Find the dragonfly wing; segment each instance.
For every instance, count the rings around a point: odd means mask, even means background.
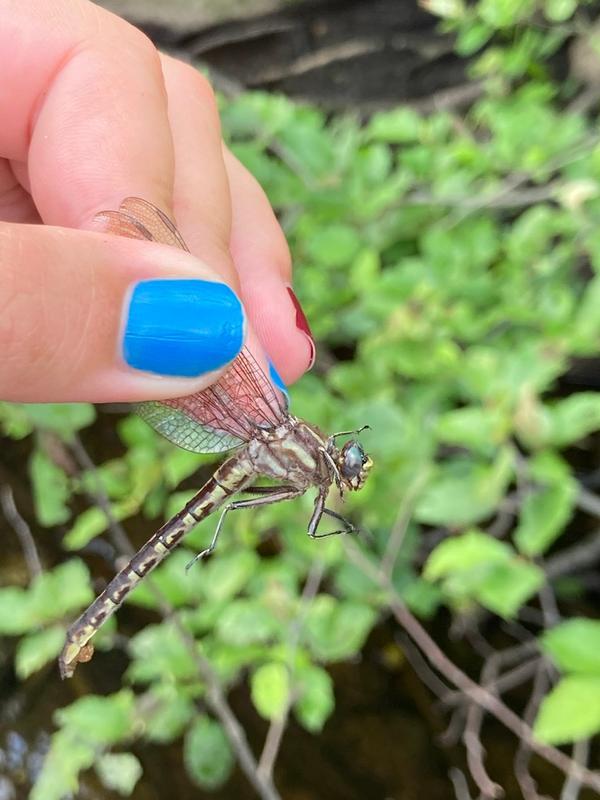
[[[245,438],[237,437],[228,432],[198,422],[176,407],[172,407],[161,401],[136,404],[136,412],[158,432],[173,443],[184,449],[199,453],[221,453],[240,446],[245,443]]]
[[[258,429],[271,428],[283,422],[287,415],[287,406],[274,389],[272,384],[250,351],[245,346],[218,382],[204,390],[184,397],[141,403],[136,408],[139,414],[162,435],[182,448],[202,453],[222,452],[239,446],[253,437]],[[155,241],[188,250],[187,246],[172,222],[162,211],[146,201],[131,197],[123,201],[118,212],[102,212],[96,216],[108,232],[127,237]]]

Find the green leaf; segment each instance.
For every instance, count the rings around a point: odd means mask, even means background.
[[[403,144],[419,141],[423,127],[423,122],[421,117],[415,110],[407,108],[399,108],[389,111],[377,112],[371,118],[365,132],[367,137],[374,140],[397,144]]]
[[[96,758],[95,768],[102,783],[107,789],[115,791],[124,796],[130,796],[143,772],[141,764],[132,753],[106,753]]]
[[[303,726],[312,733],[317,733],[321,731],[326,721],[334,710],[335,703],[332,680],[329,674],[323,669],[312,664],[303,669],[299,669],[296,675],[297,689],[300,697],[293,703],[296,716]]]
[[[253,704],[262,717],[269,720],[275,720],[282,719],[288,706],[290,698],[290,681],[289,670],[284,664],[277,662],[272,662],[263,665],[254,671],[251,678],[251,693]]]
[[[456,49],[458,54],[464,56],[468,56],[472,55],[481,49],[489,40],[494,32],[491,26],[482,22],[476,21],[471,21],[468,25],[464,25],[460,30],[456,43]]]
[[[523,604],[543,586],[545,577],[542,569],[536,565],[515,558],[511,561],[503,564],[496,564],[481,582],[474,596],[484,606],[495,613],[507,619],[513,618]]]
[[[29,796],[30,800],[62,800],[66,797],[74,796],[78,793],[79,783],[78,777],[80,772],[88,768],[93,764],[96,752],[95,746],[88,741],[70,732],[62,730],[51,736],[50,747],[44,759],[41,770],[35,781]]]
[[[356,654],[362,647],[377,617],[376,613],[368,606],[353,602],[341,602],[328,595],[318,595],[311,604],[307,614],[305,626],[305,636],[308,644],[315,657],[324,661],[333,661],[345,659]]]
[[[573,512],[578,492],[576,481],[567,479],[562,482],[534,490],[527,494],[522,504],[519,519],[518,525],[513,535],[514,540],[519,550],[523,553],[530,556],[543,554],[563,531]]]
[[[163,680],[172,680],[187,681],[197,678],[197,668],[193,654],[177,629],[172,623],[164,622],[158,625],[147,626],[130,641],[130,649],[134,659],[127,671],[127,675],[130,680],[145,683]]]
[[[435,580],[456,572],[465,572],[481,566],[509,562],[512,553],[511,548],[505,543],[480,531],[474,530],[444,540],[434,549],[428,558],[422,575],[429,580]]]
[[[53,431],[62,438],[68,441],[75,432],[92,424],[97,416],[93,405],[86,403],[71,403],[59,404],[55,403],[39,404],[32,403],[24,407],[29,418],[35,427],[44,430]]]
[[[13,586],[0,590],[0,633],[16,635],[28,632],[46,623],[56,620],[61,620],[70,613],[88,604],[93,598],[87,569],[80,559],[73,559],[35,577],[27,591]]]
[[[90,583],[90,577],[87,567],[81,559],[74,558],[35,578],[28,591],[28,602],[37,619],[41,622],[60,619],[89,604],[94,598]]]
[[[245,599],[240,599],[231,602],[222,612],[217,622],[217,631],[220,639],[232,645],[243,645],[264,642],[276,636],[281,630],[280,624],[263,604],[257,600]]]
[[[48,527],[64,523],[70,519],[71,513],[67,505],[70,494],[69,481],[64,471],[51,461],[40,449],[36,449],[32,455],[29,464],[29,470],[32,483],[36,516],[40,525]]]
[[[433,525],[440,525],[460,527],[478,522],[489,516],[497,507],[505,492],[513,473],[513,458],[509,448],[503,448],[492,465],[465,459],[458,459],[439,466],[433,473],[428,486],[416,504],[415,517],[418,521]]]
[[[102,745],[111,745],[124,741],[134,733],[134,694],[129,690],[123,690],[115,694],[107,696],[89,695],[81,698],[70,705],[57,711],[55,716],[58,723],[64,728],[84,740]]]
[[[187,696],[175,685],[169,683],[155,684],[140,700],[139,710],[144,722],[144,738],[154,743],[167,743],[172,741],[180,735],[193,717],[195,712],[193,701]]]
[[[0,634],[9,635],[17,635],[25,633],[38,626],[39,621],[29,601],[29,597],[26,591],[17,587],[7,587],[0,589]]]
[[[49,662],[57,657],[65,642],[65,629],[60,625],[56,625],[31,634],[21,639],[18,643],[15,658],[15,667],[18,677],[23,680]]]
[[[552,659],[561,671],[600,676],[600,621],[587,618],[573,618],[562,623],[544,633],[540,640],[541,647]]]
[[[549,435],[549,443],[559,447],[563,447],[579,441],[589,434],[600,429],[600,394],[591,392],[581,392],[548,406],[550,417],[551,431]]]
[[[214,601],[223,601],[232,598],[245,587],[256,572],[260,564],[260,560],[254,551],[244,550],[240,550],[230,553],[220,553],[218,559],[212,559],[204,566],[202,586],[206,597]]]
[[[332,267],[348,265],[356,255],[360,247],[360,239],[353,228],[339,224],[332,224],[314,231],[311,239],[306,242],[308,256],[317,263],[325,267]]]
[[[509,545],[479,531],[471,531],[462,535],[447,539],[440,543],[430,555],[424,569],[424,576],[430,580],[445,578],[443,585],[444,592],[455,602],[460,605],[467,599],[476,601],[495,613],[506,618],[512,618],[523,603],[543,585],[544,575],[540,568],[515,556]]]
[[[446,412],[438,418],[437,427],[437,434],[439,441],[466,446],[473,449],[487,451],[492,446],[500,444],[506,439],[510,426],[510,421],[507,414],[498,408],[489,408],[470,406]]]
[[[193,781],[202,788],[212,790],[224,784],[231,772],[234,762],[233,754],[226,736],[220,724],[207,716],[203,715],[198,717],[185,736],[184,747],[184,762],[188,773]]]
[[[559,745],[588,738],[600,732],[600,676],[582,675],[570,675],[563,678],[543,700],[534,727],[534,733],[539,740],[547,744]]]
[[[0,431],[5,435],[13,439],[18,440],[27,436],[32,432],[33,427],[26,413],[26,405],[7,402],[0,402]]]
[[[545,0],[544,7],[544,13],[548,20],[552,22],[563,22],[570,18],[575,12],[577,8],[577,0]]]
[[[83,511],[77,518],[74,524],[64,537],[62,542],[64,547],[69,550],[81,549],[93,539],[105,531],[108,525],[108,520],[104,511],[100,508],[94,506]]]

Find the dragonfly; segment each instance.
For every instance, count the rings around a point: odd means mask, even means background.
[[[137,404],[136,410],[154,429],[179,447],[198,453],[231,453],[191,500],[150,538],[67,631],[65,644],[59,659],[60,674],[64,678],[72,676],[78,664],[90,660],[93,654],[92,637],[124,601],[133,588],[165,559],[169,554],[199,522],[220,509],[220,514],[211,542],[193,561],[205,558],[213,552],[228,513],[298,498],[311,488],[318,490],[306,532],[313,538],[355,532],[355,526],[325,504],[329,491],[335,485],[340,495],[362,489],[373,462],[357,439],[351,439],[340,447],[336,443],[339,437],[357,435],[365,428],[326,435],[317,427],[289,413],[286,396],[275,389],[259,362],[246,345],[218,381],[204,390],[187,396]],[[124,200],[118,211],[102,212],[96,216],[107,232],[136,239],[159,242],[189,251],[175,225],[159,208],[140,198],[131,197]],[[333,532],[318,533],[318,526],[324,514],[334,518],[343,527]],[[271,479],[276,485],[253,486],[259,478]],[[244,499],[232,499],[244,491],[254,496]]]

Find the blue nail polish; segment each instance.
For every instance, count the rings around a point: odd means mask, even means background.
[[[277,371],[272,361],[269,360],[269,373],[271,380],[275,387],[279,389],[284,395],[289,402],[289,393],[286,386],[283,381],[281,377]]]
[[[224,283],[193,279],[153,279],[140,282],[134,287],[129,305],[123,343],[123,356],[128,365],[139,370],[168,376],[195,377],[220,367],[232,360],[242,348],[244,333],[244,316],[241,304],[234,292]]]

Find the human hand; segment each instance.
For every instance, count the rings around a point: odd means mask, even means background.
[[[248,322],[286,383],[296,379],[313,363],[314,347],[304,316],[290,288],[291,266],[286,242],[262,189],[222,143],[214,95],[207,81],[191,67],[159,53],[143,34],[116,16],[84,0],[5,0],[0,9],[0,328],[0,399],[23,401],[137,401],[187,394],[208,386],[241,347],[245,315],[233,291],[242,299]],[[174,217],[193,255],[161,245],[110,236],[99,232],[93,218],[98,211],[114,209],[130,194],[144,198]],[[196,317],[189,315],[189,294],[182,303],[177,279],[195,280]],[[160,345],[165,339],[178,340],[177,357],[165,358]],[[133,336],[139,345],[133,358],[123,343]],[[148,279],[162,279],[148,293]]]

